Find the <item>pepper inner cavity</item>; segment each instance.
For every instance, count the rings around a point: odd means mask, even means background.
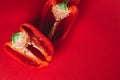
[[[18,32],[12,35],[12,48],[20,52],[22,53],[20,54],[26,55],[28,57],[32,58],[36,60],[40,59],[44,61],[46,60],[44,56],[38,48],[37,45],[35,45],[33,40],[32,40],[28,34],[29,33],[23,32]]]

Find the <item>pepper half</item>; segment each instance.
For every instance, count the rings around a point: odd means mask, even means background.
[[[75,21],[78,14],[78,10],[77,5],[80,1],[81,0],[57,0],[59,1],[53,0],[48,0],[45,5],[41,14],[40,27],[41,32],[47,36],[55,45],[58,44],[64,40],[69,33],[73,24]]]
[[[20,62],[28,65],[32,67],[35,67],[42,68],[46,66],[48,66],[48,65],[51,61],[53,57],[54,50],[52,45],[48,39],[40,32],[33,26],[29,24],[24,24],[20,26],[20,32],[18,32],[14,34],[13,35],[11,40],[13,41],[5,43],[4,47],[6,52],[13,57]]]

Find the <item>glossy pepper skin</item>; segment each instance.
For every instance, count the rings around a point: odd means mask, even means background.
[[[29,24],[25,23],[26,24],[22,24],[20,27],[20,32],[15,34],[13,37],[12,40],[15,42],[14,38],[15,40],[16,38],[20,37],[15,35],[17,35],[19,35],[19,33],[26,33],[28,35],[29,39],[29,43],[25,43],[25,47],[24,50],[23,48],[20,50],[16,48],[13,47],[13,45],[12,41],[10,42],[5,43],[4,48],[7,53],[15,59],[23,64],[26,64],[31,67],[36,68],[42,68],[46,66],[48,66],[48,65],[51,61],[53,57],[54,51],[53,47],[50,41],[40,32],[33,26]],[[16,36],[17,37],[14,37],[14,36]],[[18,44],[17,46],[19,46]],[[23,49],[24,51],[22,51]]]
[[[47,36],[53,43],[55,45],[56,45],[62,42],[66,37],[69,33],[71,29],[71,27],[74,27],[73,23],[74,23],[78,14],[78,10],[77,5],[79,4],[80,0],[70,0],[68,4],[67,3],[68,12],[69,10],[69,15],[66,17],[58,21],[56,21],[56,19],[52,11],[52,8],[57,5],[63,2],[63,0],[48,0],[45,5],[41,14],[40,28],[41,32]],[[68,0],[64,0],[66,1]]]

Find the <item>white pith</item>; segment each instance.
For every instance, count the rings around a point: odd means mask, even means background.
[[[69,17],[69,10],[67,8],[66,10],[60,9],[58,5],[52,7],[52,11],[56,20],[57,21],[58,21],[67,17],[68,15]]]
[[[12,48],[20,52],[21,54],[22,56],[22,54],[28,56],[28,57],[32,57],[34,60],[38,60],[34,54],[29,50],[27,49],[28,45],[32,45],[36,48],[38,47],[36,46],[35,46],[33,42],[30,41],[30,38],[26,32],[21,32],[21,38],[20,38],[16,41],[18,42],[12,43]]]

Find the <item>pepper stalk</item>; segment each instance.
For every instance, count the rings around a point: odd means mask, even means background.
[[[49,33],[48,38],[50,38],[51,39],[55,33],[56,29],[57,29],[59,24],[60,24],[61,20],[62,20],[67,17],[69,16],[70,11],[68,9],[67,3],[68,4],[70,0],[64,0],[63,2],[59,3],[54,6],[52,6],[52,11],[56,20],[54,23],[54,24],[50,32]]]

